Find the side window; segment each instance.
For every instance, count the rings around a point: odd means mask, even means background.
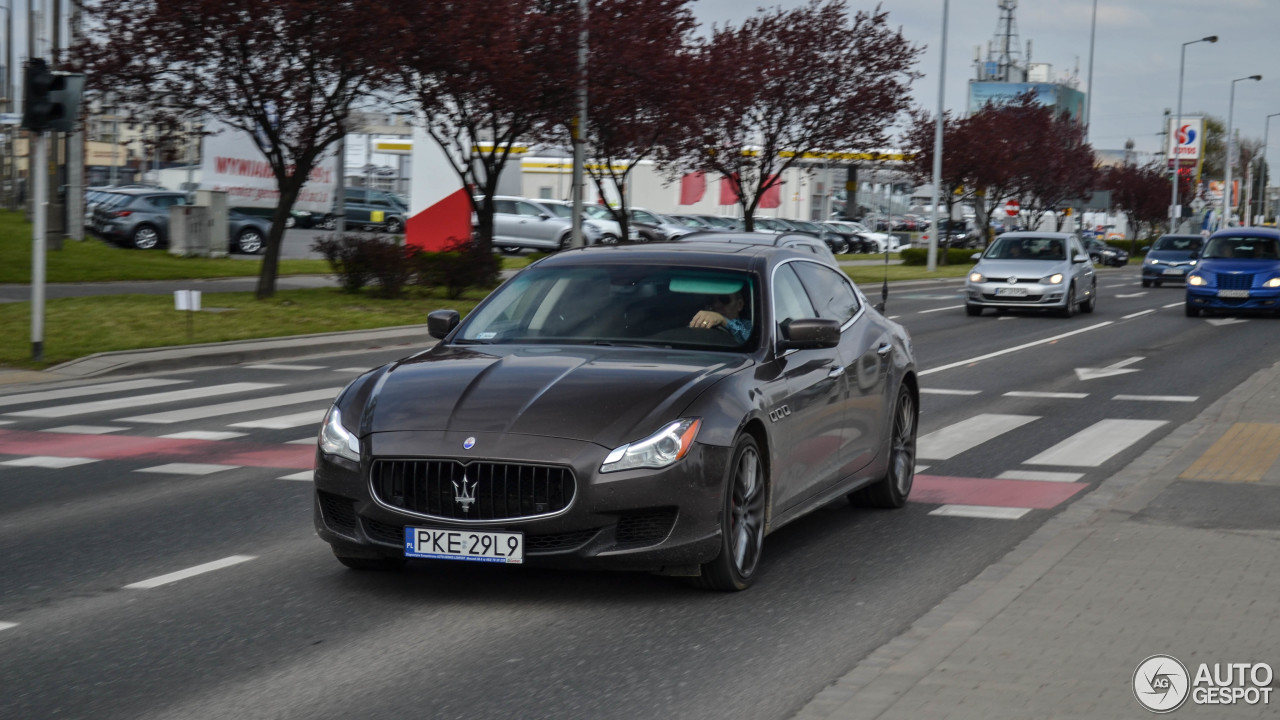
[[[651,214],[645,211],[633,211],[633,220],[639,222],[651,224],[658,224],[658,219]]]
[[[366,200],[367,195],[365,190],[357,188],[347,188],[345,191],[345,199],[346,203],[363,204]]]
[[[517,212],[515,202],[510,200],[497,199],[493,200],[495,213],[515,214]]]
[[[515,204],[517,213],[523,216],[540,216],[544,214],[537,206],[526,202],[516,201]]]
[[[1070,239],[1071,256],[1070,260],[1077,255],[1087,254],[1087,252],[1081,248],[1079,240],[1074,237]]]
[[[789,263],[779,267],[774,276],[774,312],[775,320],[780,327],[792,319],[810,318],[818,317],[798,276],[792,268],[797,263]]]
[[[860,308],[859,299],[844,274],[822,265],[811,262],[792,263],[811,299],[820,318],[838,320],[842,325],[856,314]]]

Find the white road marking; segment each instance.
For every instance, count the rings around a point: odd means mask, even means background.
[[[946,460],[1023,425],[1039,419],[1039,416],[998,414],[980,414],[917,438],[917,457],[921,459],[936,460]]]
[[[972,505],[943,505],[928,513],[929,515],[955,517],[1014,520],[1019,519],[1029,512],[1030,508],[1003,507]]]
[[[255,556],[234,555],[226,558],[134,583],[124,586],[127,589],[150,589],[213,571],[256,559]]]
[[[135,470],[135,472],[186,475],[205,475],[237,468],[240,466],[196,463],[173,463]]]
[[[1114,396],[1113,400],[1145,401],[1166,402],[1194,402],[1198,400],[1198,396],[1157,395],[1141,395],[1119,394]]]
[[[56,469],[71,467],[97,462],[97,459],[89,458],[44,456],[31,456],[0,462],[0,465],[19,467],[34,467]]]
[[[1127,366],[1139,362],[1145,358],[1140,356],[1138,357],[1131,357],[1117,362],[1102,368],[1075,368],[1075,371],[1080,381],[1109,377],[1140,371],[1137,369],[1127,369]]]
[[[916,314],[925,314],[944,311],[951,310],[960,309],[966,306],[963,305],[952,305],[954,306],[949,306],[920,311]]]
[[[892,320],[896,320],[902,317],[899,315],[894,315],[892,316],[888,316],[888,318],[886,319]]]
[[[308,437],[302,438],[295,440],[289,441],[285,444],[298,444],[303,445],[316,444],[318,441],[316,436],[310,436]]]
[[[0,420],[0,425],[10,425],[15,423],[17,421],[9,420]]]
[[[1044,471],[1020,470],[1004,471],[998,475],[997,479],[1057,482],[1077,482],[1085,476],[1081,473],[1054,472]]]
[[[1155,312],[1154,308],[1141,311],[1137,312],[1128,315],[1122,316],[1121,320],[1122,319],[1131,319],[1150,314]]]
[[[248,369],[282,370],[297,371],[312,371],[326,369],[322,366],[299,365],[279,364],[273,364],[268,363],[264,364],[259,364],[244,366]]]
[[[961,361],[921,371],[918,375],[923,376],[959,367],[971,365],[989,359],[1045,344],[1076,335],[1105,327],[1113,324],[1110,320],[1094,325],[1013,347]]]
[[[0,621],[0,631],[10,629],[18,626],[18,623]]]
[[[325,408],[260,420],[234,423],[228,427],[235,427],[269,429],[288,429],[308,425],[314,425],[318,427],[323,420],[328,408]]]
[[[220,385],[190,388],[168,392],[81,403],[9,413],[9,415],[28,417],[53,418],[156,404],[201,398],[276,387],[278,384],[260,383],[232,383]]]
[[[1088,393],[1047,392],[1034,391],[1012,391],[1004,393],[1004,396],[1009,397],[1032,398],[1061,399],[1082,399],[1088,397]]]
[[[1144,291],[1145,292],[1141,292],[1126,294],[1118,294],[1113,297],[1118,298],[1124,299],[1140,297],[1144,296],[1148,293]]]
[[[918,474],[924,472],[929,469],[930,466],[926,465],[915,465],[914,472]]]
[[[338,387],[307,391],[204,406],[144,415],[120,419],[121,422],[168,423],[184,422],[231,414],[255,411],[311,402],[332,401],[343,388]]]
[[[365,367],[351,367],[349,368],[342,368],[334,370],[334,372],[363,374],[372,368]]]
[[[923,388],[918,391],[922,394],[949,395],[954,395],[971,396],[980,394],[982,391],[972,390],[961,390],[932,388]]]
[[[247,433],[234,432],[228,431],[185,431],[159,436],[168,439],[183,439],[200,440],[217,441],[246,436]]]
[[[72,388],[44,391],[5,396],[0,396],[0,406],[8,405],[83,397],[89,395],[132,390],[191,382],[186,380],[173,380],[151,379],[125,381]]]
[[[1162,309],[1166,309],[1178,307],[1183,307],[1185,304],[1185,302],[1176,302],[1178,303],[1173,303],[1162,306]]]
[[[278,479],[282,480],[301,481],[311,482],[313,479],[313,471],[305,471],[280,477]]]
[[[126,430],[129,428],[120,427],[79,425],[69,425],[48,429],[43,432],[49,432],[71,434],[86,434],[93,435],[106,434]]]
[[[1025,461],[1025,465],[1051,465],[1075,467],[1097,467],[1142,438],[1168,422],[1162,420],[1104,419],[1066,439],[1045,451]]]
[[[1220,326],[1236,324],[1247,323],[1248,319],[1238,318],[1206,318],[1205,322],[1214,326]]]

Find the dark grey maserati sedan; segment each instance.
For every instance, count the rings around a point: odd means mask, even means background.
[[[919,386],[908,332],[873,308],[846,275],[810,256],[785,248],[727,242],[595,247],[563,252],[534,263],[501,286],[462,321],[454,310],[433,311],[427,322],[437,346],[358,376],[336,399],[320,431],[315,471],[315,526],[342,564],[359,569],[397,569],[409,559],[550,564],[642,571],[695,578],[707,589],[745,590],[759,574],[765,535],[844,495],[857,504],[901,508],[913,486]]]

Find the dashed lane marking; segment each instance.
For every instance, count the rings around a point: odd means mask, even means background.
[[[951,389],[929,388],[924,388],[920,389],[920,394],[949,395],[971,396],[980,394],[982,391],[974,390],[959,390]]]
[[[187,440],[185,439],[215,441],[232,439],[246,436],[247,433],[224,431],[184,431],[160,436],[168,439]]]
[[[18,623],[0,621],[0,631],[10,629],[18,626]]]
[[[223,559],[207,563],[171,573],[123,586],[126,589],[150,589],[182,580],[256,559],[255,556],[234,555]]]
[[[311,482],[313,479],[313,471],[304,471],[301,472],[279,477],[280,480],[301,481]]]
[[[45,456],[36,455],[0,462],[0,465],[16,467],[33,467],[53,469],[59,469],[92,463],[98,461],[93,458]]]
[[[1029,512],[1030,508],[1019,508],[967,505],[943,505],[929,512],[928,515],[937,516],[1009,520],[1018,520]]]
[[[917,314],[924,314],[960,309],[966,306],[963,305],[954,305],[942,307],[919,311]]]
[[[1126,401],[1176,402],[1194,402],[1198,400],[1198,396],[1158,395],[1146,395],[1118,394],[1113,397],[1113,400]]]
[[[1125,320],[1139,317],[1156,312],[1153,308],[1145,310],[1126,315],[1121,318]]]
[[[259,364],[244,366],[248,369],[273,370],[302,371],[313,371],[326,369],[322,366],[301,365],[279,364],[273,364],[268,363],[264,364]]]
[[[1088,397],[1088,393],[1045,392],[1037,391],[1011,391],[1004,393],[1004,397],[1027,398],[1060,399],[1083,399]]]
[[[1057,472],[1025,470],[1013,470],[1000,473],[996,478],[1000,479],[1057,482],[1078,482],[1084,477],[1084,473]]]
[[[206,475],[237,468],[240,466],[230,465],[191,463],[172,463],[163,465],[139,469],[134,472],[185,475]]]
[[[84,434],[97,435],[123,431],[130,429],[126,427],[96,426],[85,425],[70,425],[46,429],[44,432],[48,432],[72,434]]]
[[[1046,344],[1053,343],[1065,338],[1103,328],[1113,324],[1111,320],[1064,333],[968,359],[921,371],[918,375],[923,376],[955,368],[973,365],[982,361]]]

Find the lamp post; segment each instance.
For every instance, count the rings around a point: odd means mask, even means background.
[[[947,28],[949,12],[949,0],[944,0],[942,23],[942,31],[938,102],[934,146],[934,154],[932,168],[933,185],[932,204],[932,227],[930,232],[927,253],[927,272],[934,272],[937,268],[937,253],[941,227],[939,223],[939,212],[944,126],[945,71],[946,65],[947,37]],[[949,227],[951,217],[946,218]]]
[[[1266,116],[1264,123],[1264,141],[1260,155],[1259,162],[1259,171],[1263,179],[1263,183],[1261,187],[1260,199],[1261,213],[1265,220],[1267,206],[1267,194],[1266,189],[1269,185],[1269,174],[1267,173],[1266,156],[1267,148],[1269,140],[1269,123],[1271,118],[1280,116],[1280,113],[1274,113]],[[1276,224],[1280,227],[1280,221]]]
[[[1178,202],[1178,187],[1180,163],[1177,153],[1178,139],[1177,135],[1181,129],[1182,111],[1183,83],[1185,72],[1185,52],[1188,45],[1204,42],[1216,43],[1219,38],[1215,35],[1191,41],[1182,44],[1178,87],[1177,118],[1173,133],[1168,140],[1174,162],[1171,169],[1172,198],[1170,210],[1170,233],[1177,233],[1177,221],[1181,214]]]
[[[1226,228],[1231,226],[1231,220],[1234,209],[1232,187],[1232,151],[1234,146],[1233,129],[1234,89],[1236,83],[1246,80],[1257,81],[1262,79],[1262,75],[1253,75],[1245,77],[1238,78],[1231,81],[1231,86],[1227,129],[1226,130],[1227,137],[1224,190],[1224,214],[1223,219],[1224,223],[1222,227]]]

